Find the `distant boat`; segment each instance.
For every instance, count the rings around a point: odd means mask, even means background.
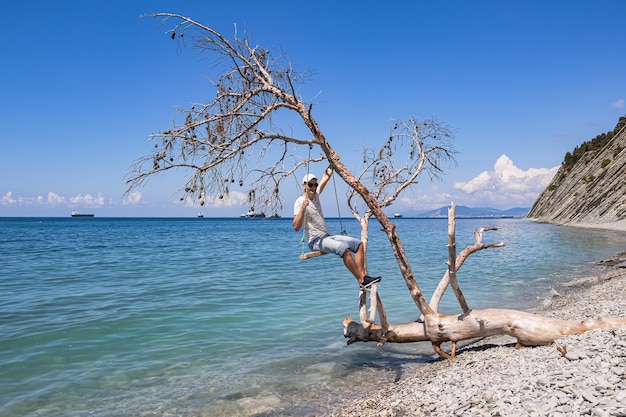
[[[401,218],[404,216],[400,213],[394,213],[394,218]]]
[[[241,218],[265,218],[266,216],[264,212],[260,212],[258,213],[254,211],[254,207],[251,207],[249,211],[247,213],[243,214],[240,215]]]
[[[77,211],[72,211],[71,213],[71,217],[94,217],[94,214],[92,213],[80,213]]]
[[[198,218],[203,218],[204,217],[203,213],[199,212],[197,215]]]

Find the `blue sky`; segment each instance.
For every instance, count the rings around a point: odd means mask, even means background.
[[[457,166],[449,169],[441,182],[425,181],[395,204],[392,211],[425,210],[449,204],[500,208],[529,207],[563,160],[564,154],[582,142],[613,128],[625,111],[626,87],[626,35],[623,28],[626,1],[575,1],[343,1],[296,2],[292,1],[102,1],[14,1],[3,6],[4,23],[0,29],[0,154],[0,216],[68,216],[71,211],[94,212],[98,216],[194,216],[200,209],[182,204],[174,193],[182,183],[173,176],[159,176],[132,195],[124,196],[126,172],[135,159],[150,152],[149,134],[167,129],[176,115],[174,108],[210,100],[214,92],[206,78],[214,69],[211,61],[199,58],[192,49],[182,50],[158,28],[159,20],[139,16],[156,12],[172,12],[186,15],[231,37],[235,28],[266,48],[282,49],[297,70],[313,72],[303,91],[306,99],[315,98],[315,115],[325,135],[349,167],[357,167],[361,146],[379,147],[387,137],[390,119],[436,118],[456,130]],[[206,216],[235,216],[247,210],[236,194],[228,203],[201,208]],[[285,216],[291,216],[292,201],[299,191],[297,185],[285,191]],[[333,205],[334,196],[325,196]]]

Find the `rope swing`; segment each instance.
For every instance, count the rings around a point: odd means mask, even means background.
[[[304,212],[302,228],[301,249],[301,253],[298,259],[307,259],[310,257],[318,256],[322,254],[321,251],[314,251],[321,253],[315,255],[309,256],[304,256],[311,254],[305,254],[305,249],[304,251],[306,241],[305,237],[306,209]],[[313,147],[312,142],[309,142],[309,147],[307,163],[307,178],[310,172],[310,163],[311,151]]]
[[[306,236],[305,230],[306,220],[306,210],[305,210],[303,219],[301,245],[301,254],[297,257],[301,260],[309,259],[327,254],[327,252],[319,251],[315,251],[305,252]],[[332,177],[337,209],[340,225],[341,235],[347,235],[346,231],[343,227],[338,196],[336,184],[334,176]],[[313,148],[313,143],[309,142],[309,147],[307,167],[307,175],[309,174],[309,170],[311,155],[311,151]],[[334,170],[333,162],[329,159],[329,167]]]
[[[347,231],[343,228],[342,221],[342,219],[340,211],[340,207],[335,179],[335,176],[332,176],[334,190],[336,201],[338,217],[339,218],[341,235],[348,235]],[[333,170],[334,170],[334,166],[332,160],[329,160],[329,167]]]

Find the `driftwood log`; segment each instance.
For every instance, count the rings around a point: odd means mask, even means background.
[[[482,232],[496,228],[481,228],[475,232],[476,239],[474,244],[464,249],[457,258],[455,247],[455,208],[453,203],[448,213],[449,227],[449,251],[448,270],[437,287],[427,308],[419,319],[414,322],[396,325],[389,325],[378,291],[378,286],[374,285],[370,291],[370,315],[367,315],[367,299],[365,290],[361,290],[360,299],[360,324],[348,317],[344,321],[344,335],[350,344],[358,341],[367,342],[373,341],[381,345],[388,342],[403,343],[431,341],[434,350],[442,357],[448,359],[454,358],[456,353],[456,343],[460,341],[496,335],[508,335],[517,339],[517,347],[528,346],[549,345],[562,336],[582,333],[591,330],[626,325],[626,318],[600,318],[582,320],[563,320],[545,317],[537,314],[507,309],[471,310],[463,296],[457,280],[457,271],[470,254],[482,249],[505,246],[502,244],[482,244]],[[463,312],[458,315],[447,315],[437,313],[439,302],[447,286],[451,286]],[[443,342],[451,342],[451,352],[447,353],[440,348]],[[380,324],[374,323],[377,311],[380,317]]]

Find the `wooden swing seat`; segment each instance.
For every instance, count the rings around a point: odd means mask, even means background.
[[[319,251],[313,251],[311,252],[303,253],[298,256],[299,260],[303,260],[315,257],[320,256],[327,254],[327,252]]]

